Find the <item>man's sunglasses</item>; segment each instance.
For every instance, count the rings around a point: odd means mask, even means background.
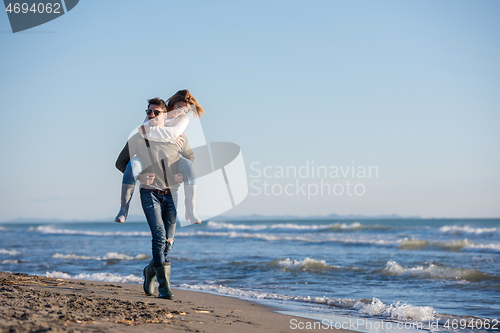
[[[147,109],[149,110],[145,110],[148,116],[152,114],[153,112],[155,116],[159,116],[162,112],[157,110],[151,110]]]

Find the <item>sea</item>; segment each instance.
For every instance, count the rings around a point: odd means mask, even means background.
[[[342,327],[364,332],[430,331],[435,332],[500,332],[500,219],[438,219],[308,220],[291,219],[287,220],[223,221],[206,221],[201,224],[177,228],[174,245],[169,258],[172,263],[172,287],[235,297],[268,305],[283,312],[320,320],[324,328]],[[121,224],[112,222],[62,223],[0,223],[0,270],[52,277],[142,284],[142,270],[151,258],[151,235],[146,222],[128,222]],[[347,326],[355,320],[359,326]]]

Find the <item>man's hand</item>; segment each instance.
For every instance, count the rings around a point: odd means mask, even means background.
[[[183,174],[181,173],[177,173],[179,174],[174,174],[173,176],[175,181],[180,184],[181,183],[183,182]]]
[[[139,180],[146,185],[150,185],[153,183],[155,176],[155,174],[153,173],[144,173],[146,174],[141,174],[138,176],[138,180]]]
[[[175,139],[175,141],[176,145],[180,148],[182,148],[184,144],[185,140],[183,137],[179,136]]]
[[[139,127],[138,126],[138,130],[139,134],[143,135],[149,133],[150,129],[150,126],[146,125],[144,125]]]

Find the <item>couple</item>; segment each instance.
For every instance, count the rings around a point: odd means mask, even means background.
[[[159,98],[155,98],[148,100],[147,118],[143,125],[138,128],[138,132],[130,138],[118,157],[116,167],[124,173],[122,185],[121,208],[114,222],[123,223],[127,216],[129,205],[134,190],[136,179],[140,181],[140,192],[141,202],[152,236],[152,249],[153,259],[144,269],[144,290],[147,295],[153,295],[155,275],[159,284],[159,298],[173,299],[173,294],[170,288],[170,273],[171,264],[167,257],[173,245],[176,222],[177,191],[179,184],[184,181],[186,212],[186,219],[193,223],[201,223],[195,212],[194,205],[196,193],[194,170],[194,155],[187,141],[187,137],[183,133],[189,122],[188,113],[192,112],[194,116],[201,117],[204,110],[187,90],[180,90],[165,102]]]

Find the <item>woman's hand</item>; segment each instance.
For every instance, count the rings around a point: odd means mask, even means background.
[[[153,173],[143,173],[145,174],[141,174],[138,176],[138,180],[139,180],[146,185],[150,185],[154,182],[155,174]]]
[[[179,184],[183,182],[183,174],[181,173],[176,174],[172,175],[174,176],[174,180],[178,183],[179,183]]]
[[[150,126],[146,125],[141,125],[143,126],[138,127],[138,131],[140,135],[144,135],[150,132]]]
[[[176,145],[180,148],[182,148],[184,144],[185,140],[183,137],[179,136],[175,139],[175,141]]]

